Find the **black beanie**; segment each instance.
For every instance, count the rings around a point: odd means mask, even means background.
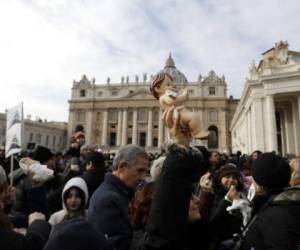
[[[84,249],[95,250],[114,249],[113,248],[106,238],[103,233],[98,230],[91,224],[87,221],[80,218],[72,219],[63,222],[58,224],[54,229],[50,236],[48,241],[43,249],[46,250],[80,250]]]
[[[49,148],[38,145],[36,149],[33,156],[33,159],[40,162],[42,164],[43,164],[54,156],[54,155]]]
[[[105,163],[103,154],[99,152],[94,152],[90,153],[87,157],[87,162],[92,162],[95,168],[105,168]]]
[[[281,157],[276,155],[273,153],[263,153],[255,160],[253,165],[251,169],[252,169],[252,175],[256,183],[267,188],[283,188],[288,186],[290,181],[291,173],[289,164]]]

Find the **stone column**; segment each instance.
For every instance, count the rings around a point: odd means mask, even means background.
[[[137,109],[134,109],[133,112],[133,120],[132,135],[132,144],[137,145],[138,143],[137,139],[137,135],[138,129],[137,130],[138,124],[138,114]]]
[[[296,101],[293,104],[293,119],[295,135],[294,139],[295,143],[295,147],[296,155],[299,156],[300,156],[300,142],[299,138],[300,134],[300,96],[298,96]]]
[[[117,146],[121,146],[122,140],[122,110],[119,110],[118,113],[118,117],[117,132]]]
[[[104,146],[108,145],[107,144],[107,134],[108,130],[107,132],[108,126],[108,111],[106,108],[103,112],[103,116],[102,131],[102,143],[100,143]]]
[[[86,123],[87,124],[86,129],[85,140],[86,138],[86,144],[88,145],[92,143],[93,125],[92,127],[93,123],[93,112],[92,110],[88,110],[87,112]]]
[[[294,143],[293,136],[294,138],[293,130],[292,115],[291,111],[291,107],[289,106],[287,106],[284,111],[284,120],[286,144],[286,153],[294,153]]]
[[[275,117],[275,113],[274,96],[272,95],[267,95],[266,98],[266,117],[267,131],[266,131],[268,143],[267,144],[267,151],[278,151],[277,134],[276,122]]]
[[[249,108],[246,115],[247,122],[246,120],[247,126],[247,149],[245,153],[249,153],[248,154],[252,153],[253,149],[252,151],[251,135],[251,111]]]
[[[298,114],[299,120],[300,123],[300,94],[297,98]]]
[[[163,135],[164,125],[162,119],[162,112],[163,111],[159,110],[158,126],[158,147],[161,147],[163,142]]]
[[[257,119],[256,115],[257,115],[255,111],[254,103],[252,103],[251,108],[251,131],[252,147],[252,151],[254,150],[258,150],[257,145],[257,138],[256,133],[257,135],[256,126]]]
[[[265,151],[264,142],[264,135],[265,137],[264,130],[263,122],[264,120],[263,114],[262,99],[260,98],[255,98],[257,99],[253,99],[251,109],[251,128],[252,130],[251,135],[252,141],[252,151],[256,150]],[[274,110],[274,114],[275,116],[275,112]]]
[[[249,126],[248,121],[248,111],[246,110],[244,114],[245,114],[245,136],[246,136],[245,140],[246,138],[245,143],[245,152],[241,152],[244,153],[248,153],[249,148],[248,133]]]
[[[153,112],[151,108],[148,111],[148,118],[147,135],[147,147],[152,147],[153,145],[153,132],[152,134],[153,130]]]
[[[280,122],[281,130],[282,146],[282,155],[286,155],[287,153],[287,148],[286,144],[287,140],[286,137],[287,139],[286,135],[285,122],[284,107],[282,107],[282,109],[280,111]]]
[[[199,108],[197,111],[198,115],[199,115],[199,119],[201,123],[201,129],[203,130],[207,130],[206,126],[205,128],[204,125],[205,123],[203,119],[203,108]]]
[[[167,127],[165,125],[164,127],[164,141],[168,141],[170,139],[169,136],[169,132]]]
[[[123,112],[123,117],[122,121],[123,119],[122,126],[122,145],[127,145],[127,140],[128,136],[127,132],[128,132],[127,130],[128,126],[127,113],[127,109],[124,109]]]
[[[220,114],[220,121],[221,129],[219,131],[220,135],[219,144],[219,148],[220,148],[222,152],[226,152],[227,153],[229,152],[228,147],[228,143],[227,134],[228,130],[227,125],[226,113],[226,109],[224,108],[222,108],[219,110]]]
[[[75,124],[75,112],[77,111],[73,110],[69,110],[68,126],[68,137],[67,144],[69,147],[70,138],[72,137],[74,128],[75,127],[74,122]]]

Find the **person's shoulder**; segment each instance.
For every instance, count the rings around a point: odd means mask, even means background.
[[[62,210],[58,211],[54,213],[50,216],[49,221],[48,221],[52,226],[57,224],[60,223],[66,214],[66,211],[65,210]]]
[[[99,186],[93,194],[91,200],[92,204],[93,202],[99,204],[101,203],[106,204],[112,201],[116,201],[120,200],[120,194],[114,190],[106,187],[102,184],[103,185]]]
[[[24,174],[23,176],[22,174],[22,176],[17,183],[17,186],[16,184],[17,189],[27,189],[31,187],[31,184],[29,176]]]
[[[282,192],[276,196],[274,198],[272,202],[272,203],[276,205],[277,204],[300,204],[300,186],[294,186],[296,187],[291,187],[286,189]]]
[[[21,244],[22,246],[24,239],[25,241],[25,236],[8,229],[4,229],[0,228],[1,241],[0,242],[0,249],[11,249],[14,245],[15,249],[21,249]]]

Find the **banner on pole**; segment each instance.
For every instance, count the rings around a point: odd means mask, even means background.
[[[6,116],[6,141],[5,154],[6,158],[14,154],[21,152],[22,148],[22,138],[23,116],[23,103],[21,103],[8,110]]]

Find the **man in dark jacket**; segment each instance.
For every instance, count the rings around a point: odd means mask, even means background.
[[[258,250],[295,250],[299,249],[300,245],[300,189],[295,187],[296,188],[284,189],[284,188],[288,187],[290,178],[290,168],[287,162],[282,158],[272,153],[264,153],[257,158],[252,167],[252,172],[254,180],[256,184],[256,196],[254,197],[253,204],[254,204],[252,222],[247,233],[243,244],[242,249],[247,250],[253,249]]]
[[[91,198],[88,213],[88,220],[98,228],[102,232],[107,235],[108,239],[114,246],[118,250],[129,250],[131,245],[132,235],[132,229],[129,216],[129,203],[135,193],[135,189],[140,182],[144,181],[145,175],[149,165],[147,153],[141,147],[133,145],[128,145],[121,148],[114,159],[112,167],[112,173],[107,173],[101,186],[96,190]]]

